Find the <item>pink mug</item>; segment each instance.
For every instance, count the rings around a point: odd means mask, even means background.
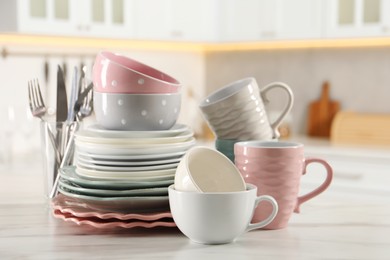
[[[333,175],[333,171],[330,165],[324,160],[317,158],[305,158],[304,153],[304,144],[289,142],[251,141],[246,142],[239,142],[234,145],[235,162],[246,183],[252,183],[258,187],[258,196],[266,194],[275,198],[278,204],[279,208],[278,214],[272,222],[263,228],[266,229],[280,229],[286,227],[293,212],[299,213],[300,205],[305,202],[321,193],[328,188],[332,180]],[[302,196],[299,196],[300,180],[302,175],[306,173],[306,168],[311,163],[320,163],[325,167],[327,175],[325,180],[322,184],[312,191]],[[259,205],[254,214],[252,221],[259,221],[266,218],[270,213],[272,209],[267,205]]]

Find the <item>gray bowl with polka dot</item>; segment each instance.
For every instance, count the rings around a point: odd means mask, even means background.
[[[103,93],[94,91],[94,107],[97,123],[106,129],[115,130],[144,131],[163,130],[167,130],[174,126],[178,118],[181,106],[181,93],[157,94],[130,94],[108,93]]]

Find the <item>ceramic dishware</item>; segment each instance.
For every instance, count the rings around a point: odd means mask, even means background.
[[[223,139],[217,138],[215,141],[215,148],[223,154],[228,158],[234,163],[234,145],[235,143],[240,141],[241,140],[233,139]]]
[[[234,147],[235,143],[240,142],[243,140],[233,139],[221,139],[217,138],[215,141],[215,148],[222,153],[227,157],[234,163],[235,161],[234,151]],[[273,140],[268,140],[271,141],[279,141],[276,139],[271,139]]]
[[[286,227],[293,212],[299,213],[301,204],[320,194],[328,188],[332,181],[333,173],[331,166],[324,160],[317,158],[305,158],[304,153],[304,145],[299,143],[281,141],[279,142],[255,141],[237,142],[234,147],[235,157],[235,163],[247,183],[251,183],[257,186],[259,196],[265,194],[273,196],[279,204],[279,211],[275,219],[268,225],[263,228],[268,229],[280,229]],[[299,196],[301,176],[306,173],[307,166],[313,163],[318,163],[324,166],[326,173],[326,178],[316,189],[304,195]],[[259,221],[267,217],[272,209],[266,205],[259,205],[254,214],[253,221]]]
[[[128,213],[105,211],[103,210],[97,210],[91,209],[89,203],[81,202],[77,199],[65,196],[61,194],[52,199],[53,216],[68,222],[73,222],[79,225],[88,225],[97,228],[105,229],[120,228],[133,228],[137,227],[150,228],[161,226],[168,227],[176,227],[171,214],[168,210],[165,210],[147,213],[141,212],[136,213],[132,212]]]
[[[144,144],[146,145],[138,144],[111,144],[100,144],[82,143],[77,141],[75,142],[77,151],[90,154],[95,156],[100,155],[109,157],[110,156],[117,156],[118,160],[122,156],[131,155],[138,156],[141,158],[148,158],[148,155],[154,155],[162,157],[166,154],[186,151],[190,148],[194,146],[196,142],[195,138],[192,138],[187,141],[178,143],[168,144]],[[144,154],[144,157],[140,156]]]
[[[91,209],[98,210],[116,212],[126,213],[147,212],[152,212],[165,211],[169,209],[169,201],[168,196],[151,196],[121,197],[100,197],[87,195],[83,195],[75,193],[59,185],[58,189],[60,193],[66,196],[74,199],[80,203],[84,203],[88,204]]]
[[[158,180],[153,180],[147,179],[139,180],[135,181],[130,179],[119,179],[109,180],[101,179],[95,180],[97,179],[86,178],[81,176],[76,173],[76,166],[67,166],[59,169],[60,177],[64,180],[68,181],[82,187],[94,189],[110,189],[114,190],[135,189],[145,188],[166,187],[174,183],[174,177],[168,179]]]
[[[71,192],[78,194],[90,196],[101,197],[121,197],[128,196],[126,197],[137,196],[164,196],[168,194],[168,187],[161,187],[141,189],[125,189],[121,190],[105,189],[98,189],[86,188],[78,186],[78,185],[60,178],[59,183],[60,186],[65,188]]]
[[[251,184],[247,184],[245,191],[227,192],[210,192],[204,193],[198,192],[180,191],[175,189],[174,185],[169,186],[168,190],[170,207],[173,218],[179,229],[189,238],[195,242],[205,244],[221,244],[233,242],[239,236],[248,231],[260,228],[271,222],[276,215],[278,210],[278,206],[275,200],[270,196],[264,195],[257,197],[257,187]],[[271,206],[273,210],[268,215],[265,220],[251,224],[250,221],[253,214],[253,210],[259,205],[266,204]]]
[[[98,124],[92,124],[86,127],[86,131],[90,134],[94,136],[100,136],[104,138],[126,138],[130,139],[159,138],[169,138],[181,135],[182,134],[187,131],[192,131],[187,125],[181,124],[176,124],[168,130],[162,130],[144,131],[146,130],[138,131],[134,131],[112,130],[105,129],[105,128]]]
[[[135,138],[117,138],[103,137],[98,134],[96,134],[87,130],[81,130],[76,133],[76,139],[80,141],[91,143],[104,144],[166,144],[182,142],[188,140],[193,137],[194,133],[190,130],[184,132],[176,136],[168,137],[164,137],[142,138],[139,137]]]
[[[196,146],[187,151],[187,152],[180,162],[176,170],[175,179],[174,178],[175,189],[179,191],[213,192],[224,192],[245,191],[245,183],[240,173],[233,163],[225,156],[221,153],[211,148],[200,146]]]
[[[245,78],[229,84],[219,89],[208,96],[204,100],[200,102],[199,106],[206,120],[215,134],[217,138],[222,139],[255,140],[270,140],[279,137],[278,127],[291,109],[293,104],[293,94],[289,86],[281,82],[274,82],[267,85],[260,90],[254,78]],[[264,103],[268,102],[267,93],[273,89],[281,89],[286,92],[288,98],[286,104],[279,117],[273,122],[269,122],[267,114],[265,110]]]
[[[125,56],[106,51],[101,51],[96,57],[92,73],[95,92],[106,93],[146,94],[167,93],[176,93],[180,91],[181,85],[176,79],[152,67]]]
[[[155,94],[127,94],[94,92],[94,109],[97,122],[106,129],[113,130],[149,131],[160,130],[167,130],[174,126],[179,115],[181,104],[181,93]]]

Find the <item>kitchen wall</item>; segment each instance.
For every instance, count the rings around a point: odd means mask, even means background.
[[[199,101],[209,93],[233,81],[250,76],[255,77],[261,87],[273,81],[282,81],[290,85],[295,95],[295,103],[289,118],[293,134],[305,134],[307,107],[310,101],[318,98],[323,81],[329,80],[331,88],[331,97],[340,101],[343,109],[363,112],[390,113],[390,48],[380,48],[351,48],[278,50],[210,52],[206,53],[191,51],[113,50],[155,67],[173,76],[183,83],[183,102],[179,122],[190,125],[197,133],[201,133],[204,121],[197,106]],[[54,109],[56,78],[56,65],[66,63],[68,68],[67,86],[70,86],[72,68],[82,62],[91,68],[96,50],[74,50],[79,53],[87,53],[86,57],[68,56],[25,56],[11,55],[0,58],[0,78],[1,82],[0,109],[0,162],[11,154],[37,150],[39,146],[39,120],[31,117],[27,111],[27,81],[33,78],[38,78],[44,88],[48,105]],[[271,102],[269,111],[279,111],[283,105],[285,98],[279,91],[270,96]],[[49,63],[50,73],[46,87],[43,69],[45,60]],[[45,50],[49,52],[58,52],[58,50]]]
[[[390,48],[346,48],[324,49],[276,50],[271,50],[234,52],[208,53],[206,57],[206,84],[208,93],[228,83],[241,78],[251,76],[255,77],[261,87],[273,81],[282,81],[290,85],[295,95],[295,103],[291,113],[292,127],[293,134],[304,134],[306,127],[307,106],[309,102],[319,97],[323,81],[329,80],[331,88],[331,98],[339,100],[342,105],[342,109],[360,112],[390,113]],[[270,110],[278,110],[283,106],[285,98],[279,92],[271,96]]]

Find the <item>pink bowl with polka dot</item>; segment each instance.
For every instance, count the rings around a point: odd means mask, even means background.
[[[181,85],[177,80],[162,72],[149,66],[127,57],[106,51],[101,51],[96,57],[92,73],[95,92],[108,93],[142,94],[172,93],[176,93],[180,91]]]

